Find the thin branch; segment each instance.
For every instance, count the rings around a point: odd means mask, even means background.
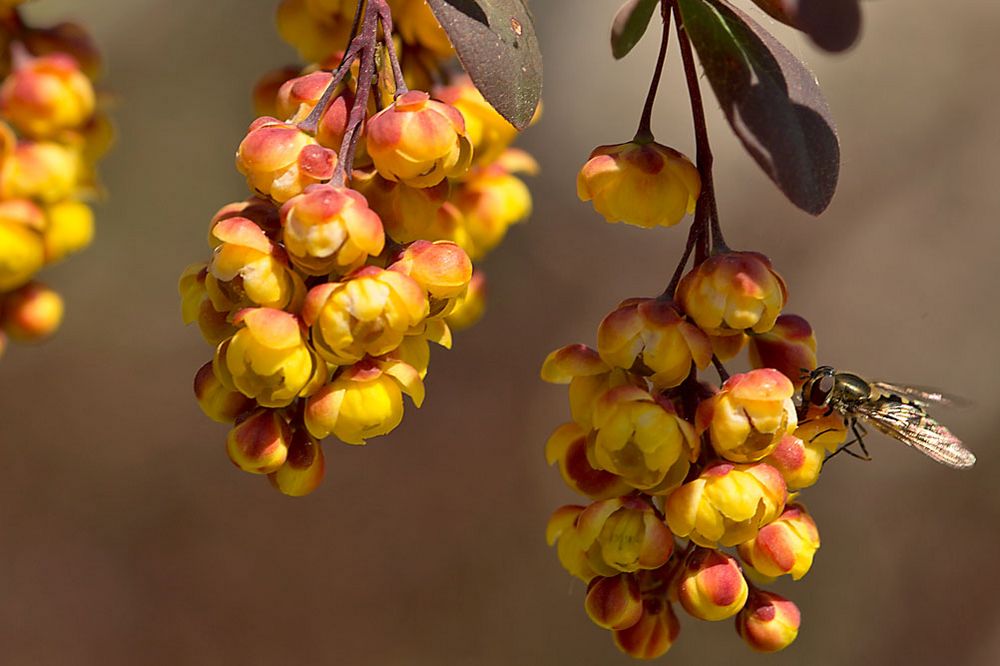
[[[661,13],[663,25],[660,48],[656,65],[644,106],[638,129],[633,140],[638,143],[647,143],[652,142],[654,138],[651,128],[652,114],[656,96],[661,80],[669,41],[670,23],[670,14],[668,3],[664,0],[661,4]]]

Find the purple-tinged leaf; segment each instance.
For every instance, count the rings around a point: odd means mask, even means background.
[[[770,34],[748,16],[724,0],[677,0],[684,26],[698,54],[706,75],[732,128],[757,163],[796,206],[816,216],[827,208],[835,192],[839,176],[840,148],[830,112],[816,80],[809,70]]]
[[[455,47],[459,58],[474,83],[491,105],[519,130],[527,127],[534,115],[540,100],[542,85],[542,60],[532,18],[523,0],[428,0],[429,5]]]
[[[611,33],[611,41],[612,53],[615,59],[620,59],[624,57],[632,50],[645,34],[653,14],[660,0],[628,0],[618,11],[613,21]]]
[[[832,52],[842,52],[854,45],[860,36],[862,20],[859,0],[753,0],[757,5],[772,17],[809,35],[816,45],[825,50]]]

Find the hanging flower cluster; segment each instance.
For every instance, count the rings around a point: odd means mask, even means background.
[[[577,176],[579,199],[590,202],[606,220],[648,228],[677,225],[688,213],[695,213],[687,249],[667,290],[657,297],[627,299],[605,317],[598,327],[596,349],[578,344],[557,349],[546,358],[540,374],[546,382],[568,385],[571,420],[557,428],[545,445],[546,460],[557,467],[565,483],[590,503],[560,507],[548,522],[547,536],[564,568],[587,585],[585,609],[596,625],[612,631],[615,644],[632,657],[648,659],[667,653],[681,631],[676,609],[703,621],[735,620],[737,632],[753,650],[768,652],[785,649],[797,636],[801,619],[794,603],[760,587],[784,575],[797,581],[808,572],[821,542],[816,525],[797,495],[817,482],[825,457],[841,448],[847,436],[841,415],[810,412],[795,398],[809,371],[817,367],[815,336],[806,319],[784,312],[788,296],[785,282],[762,253],[730,250],[724,242],[718,221],[711,178],[710,157],[690,45],[674,3],[663,3],[664,39],[657,71],[639,130],[633,142],[597,148]],[[658,86],[671,14],[675,16],[694,106],[699,156],[698,168],[680,152],[655,142],[649,126],[653,95]],[[751,372],[729,376],[722,363],[748,351]],[[711,386],[698,373],[714,365],[723,383]]]
[[[98,190],[94,166],[111,144],[112,128],[100,105],[93,83],[101,67],[97,49],[85,31],[75,23],[60,23],[50,27],[30,27],[21,16],[20,1],[0,3],[0,206],[0,357],[9,341],[37,342],[53,334],[61,323],[64,302],[56,291],[34,279],[41,269],[87,247],[93,235],[93,212],[84,201]]]
[[[237,150],[236,167],[246,178],[252,198],[223,207],[212,219],[209,232],[212,259],[189,267],[180,280],[185,322],[196,323],[216,354],[195,375],[195,394],[206,415],[231,426],[226,448],[231,461],[244,471],[266,475],[278,490],[293,497],[311,493],[323,479],[324,457],[320,442],[329,435],[354,446],[390,432],[402,421],[405,394],[419,407],[423,399],[431,342],[450,348],[453,330],[474,324],[485,308],[485,280],[474,264],[500,243],[509,227],[530,215],[531,195],[516,173],[533,173],[537,166],[526,153],[509,147],[518,132],[487,103],[467,77],[446,81],[453,52],[448,38],[424,0],[283,0],[277,13],[279,33],[313,63],[304,69],[285,68],[264,76],[253,94],[259,113]]]

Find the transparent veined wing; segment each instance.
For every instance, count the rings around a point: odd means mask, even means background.
[[[938,462],[956,469],[966,469],[972,467],[976,461],[974,454],[966,448],[960,440],[944,426],[931,417],[918,405],[883,398],[853,406],[852,413],[865,423],[869,424],[881,432],[916,449]]]
[[[877,381],[870,383],[883,394],[895,394],[905,398],[912,402],[925,407],[933,405],[939,405],[947,407],[967,407],[971,405],[971,401],[965,398],[944,392],[932,387],[916,386]]]

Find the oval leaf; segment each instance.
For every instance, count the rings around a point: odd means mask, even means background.
[[[644,36],[656,6],[659,4],[659,0],[628,0],[618,11],[613,21],[611,35],[611,45],[614,58],[620,59],[626,56]]]
[[[757,5],[772,17],[809,35],[817,46],[831,52],[841,52],[847,50],[857,42],[861,31],[861,12],[859,0],[753,0]]]
[[[541,55],[531,16],[522,0],[426,0],[454,45],[460,60],[478,89],[495,109],[518,129],[525,129],[533,117],[541,97],[542,81],[542,66]]]
[[[839,175],[840,148],[837,136],[827,104],[812,73],[771,35],[748,16],[723,0],[678,0],[685,29],[698,53],[706,75],[734,132],[759,165],[795,205],[816,216],[827,208],[835,192]]]

